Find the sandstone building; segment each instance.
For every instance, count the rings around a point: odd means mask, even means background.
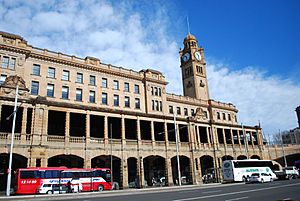
[[[252,127],[239,125],[237,118],[237,109],[232,103],[224,103],[210,99],[206,71],[204,49],[198,46],[196,38],[189,33],[183,41],[184,47],[180,50],[182,79],[184,96],[166,93],[167,80],[161,72],[151,69],[142,70],[138,72],[109,64],[102,63],[100,59],[91,57],[81,58],[31,46],[20,36],[0,31],[0,71],[1,77],[0,100],[0,183],[5,186],[8,163],[8,152],[11,140],[12,116],[16,90],[16,86],[19,86],[17,114],[16,118],[15,139],[13,154],[13,170],[20,167],[33,166],[104,167],[112,167],[114,179],[124,188],[132,187],[137,183],[142,187],[151,185],[151,178],[158,178],[165,177],[167,185],[174,185],[178,177],[176,157],[175,131],[178,138],[181,174],[190,183],[201,183],[202,177],[208,169],[214,169],[218,174],[222,160],[253,158],[267,159],[261,128],[257,126]]]

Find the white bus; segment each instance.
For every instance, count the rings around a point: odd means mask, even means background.
[[[245,181],[243,182],[249,181],[249,179],[252,173],[266,173],[271,175],[273,180],[278,179],[272,170],[274,166],[273,162],[270,160],[266,160],[250,159],[248,160],[229,160],[223,161],[222,168],[223,180],[226,182],[234,182]]]

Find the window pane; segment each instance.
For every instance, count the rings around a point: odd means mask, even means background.
[[[68,99],[69,92],[69,88],[67,87],[63,87],[62,90],[62,98],[64,99]]]
[[[77,73],[76,82],[79,83],[83,83],[83,74],[81,73]]]
[[[173,106],[169,106],[169,113],[173,114]]]
[[[48,77],[51,78],[55,78],[55,68],[53,68],[49,67],[48,70]]]
[[[38,95],[39,87],[39,82],[37,82],[33,81],[31,87],[31,94],[34,95]]]
[[[89,102],[94,103],[95,103],[95,92],[94,91],[90,91],[89,96]]]
[[[68,81],[69,79],[69,71],[64,71],[66,70],[63,71],[62,80],[64,80]]]
[[[80,89],[76,89],[76,101],[82,101],[82,90]]]
[[[139,91],[139,85],[135,85],[135,93],[137,93],[138,95]]]
[[[2,61],[2,68],[8,68],[9,61],[9,57],[3,56]]]
[[[124,86],[124,90],[125,92],[129,92],[129,83],[126,83],[125,81]]]
[[[102,78],[102,86],[103,88],[107,88],[107,79],[106,78]]]
[[[118,95],[114,95],[114,106],[119,106],[119,96]]]
[[[136,109],[140,109],[140,99],[136,98],[135,101],[135,107]]]
[[[119,82],[115,80],[113,82],[113,89],[115,90],[119,90]]]
[[[125,97],[125,107],[130,107],[130,101],[129,97]]]
[[[47,96],[50,97],[54,97],[54,85],[52,84],[48,84],[47,87]]]
[[[11,58],[9,66],[10,69],[15,69],[16,62],[16,58]]]
[[[102,104],[108,105],[107,104],[107,93],[102,93]]]
[[[95,76],[92,76],[91,74],[90,79],[90,85],[95,86]]]
[[[35,75],[40,75],[40,65],[36,64],[33,64],[33,69],[32,74]]]
[[[0,78],[0,85],[2,85],[5,81],[5,80],[7,77],[7,75],[2,74]]]

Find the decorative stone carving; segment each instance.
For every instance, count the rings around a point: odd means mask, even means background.
[[[25,58],[21,57],[17,59],[18,63],[19,66],[23,66],[25,62]]]
[[[14,97],[15,95],[15,91],[18,84],[19,87],[19,95],[27,97],[28,95],[27,91],[28,92],[29,91],[26,87],[26,85],[24,79],[19,76],[15,75],[13,76],[11,76],[7,77],[3,84],[1,86],[0,95],[6,95],[4,96]]]
[[[195,117],[193,117],[197,120],[202,120],[206,119],[206,117],[204,111],[201,107],[198,107],[196,110]]]

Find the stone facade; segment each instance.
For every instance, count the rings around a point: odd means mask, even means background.
[[[152,177],[166,177],[167,185],[174,185],[177,179],[176,164],[176,145],[175,130],[178,138],[180,161],[182,175],[187,177],[189,183],[201,183],[204,172],[209,168],[213,168],[218,172],[223,159],[252,158],[268,159],[269,155],[266,151],[262,134],[262,129],[258,126],[252,127],[239,125],[237,119],[237,109],[232,103],[222,103],[209,98],[203,47],[199,48],[195,37],[189,34],[184,41],[184,49],[180,51],[184,90],[185,96],[166,93],[167,81],[162,73],[151,69],[142,70],[138,72],[109,64],[104,64],[99,59],[90,57],[82,58],[31,46],[22,37],[0,31],[0,53],[1,75],[0,110],[1,116],[0,141],[1,145],[0,152],[3,156],[7,155],[11,136],[11,122],[5,119],[11,114],[14,103],[16,85],[20,86],[18,97],[20,105],[17,114],[17,124],[14,148],[14,157],[18,160],[27,162],[26,166],[50,166],[62,164],[77,167],[111,166],[116,179],[124,189],[130,187],[133,180],[136,187],[142,187],[153,184],[149,181]],[[176,116],[176,129],[174,129],[174,112]],[[111,155],[113,162],[112,166],[108,160]],[[189,58],[182,58],[189,52]]]

